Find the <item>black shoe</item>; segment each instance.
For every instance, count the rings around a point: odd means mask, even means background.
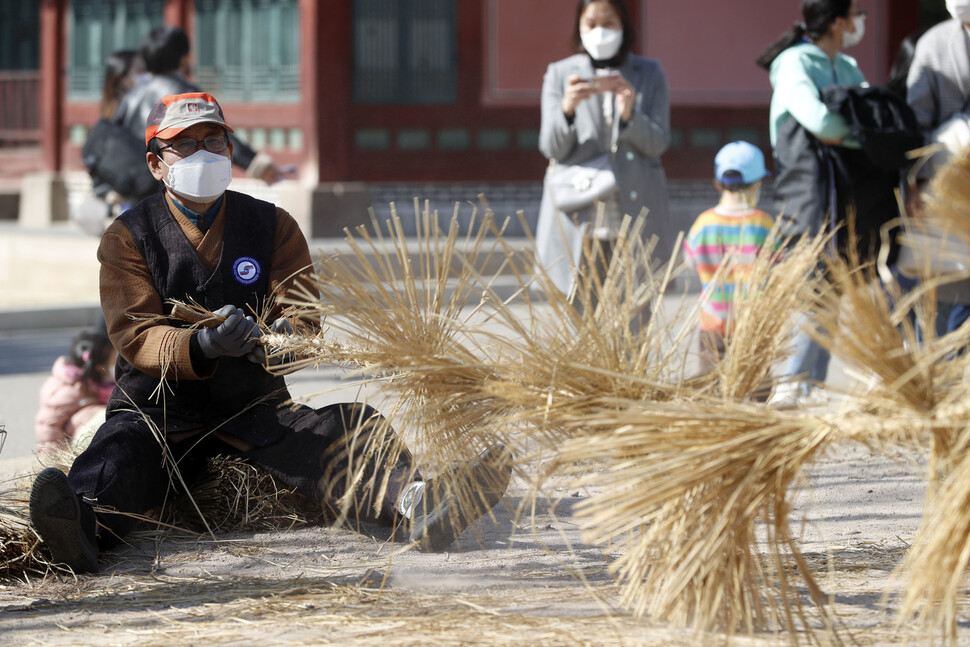
[[[417,543],[420,550],[432,552],[442,551],[452,544],[468,526],[487,513],[500,501],[508,486],[512,471],[512,456],[503,445],[492,445],[468,466],[463,469],[454,469],[443,475],[430,479],[414,503],[410,529],[410,540]]]
[[[46,468],[38,474],[33,483],[29,503],[30,519],[35,530],[52,554],[53,562],[66,564],[76,573],[98,571],[98,547],[96,533],[96,521],[93,510],[81,502],[69,483],[66,474],[55,468]]]

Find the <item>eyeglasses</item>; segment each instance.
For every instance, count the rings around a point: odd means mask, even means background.
[[[867,14],[867,11],[863,9],[856,9],[854,12],[850,10],[850,17],[854,18],[855,17],[859,17],[866,18]]]
[[[174,153],[180,157],[185,157],[194,153],[199,150],[200,146],[213,153],[220,153],[227,150],[229,143],[228,136],[224,134],[217,136],[209,136],[201,140],[197,140],[192,138],[182,138],[158,149],[159,154],[166,149],[171,149]]]

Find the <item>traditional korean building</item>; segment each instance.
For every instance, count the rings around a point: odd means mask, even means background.
[[[105,58],[115,50],[135,47],[149,28],[166,22],[186,28],[193,45],[195,82],[219,98],[239,136],[283,164],[297,164],[299,180],[271,188],[239,182],[257,193],[269,191],[298,217],[312,236],[335,234],[345,224],[366,220],[366,207],[421,198],[473,200],[479,191],[494,205],[533,209],[546,161],[537,150],[540,86],[547,63],[567,56],[575,3],[571,0],[4,0],[0,5],[0,213],[4,212],[2,194],[29,193],[18,200],[21,223],[63,220],[83,172],[79,149],[96,114]],[[673,142],[662,160],[675,193],[709,187],[714,152],[728,140],[747,139],[769,152],[767,123],[770,92],[767,74],[753,63],[756,56],[799,17],[799,0],[628,0],[638,32],[637,52],[659,59],[667,73],[671,91]],[[865,41],[851,51],[872,83],[883,83],[901,39],[941,13],[943,2],[921,4],[916,0],[859,0],[868,13]]]

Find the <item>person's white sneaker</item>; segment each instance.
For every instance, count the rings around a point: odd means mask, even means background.
[[[799,406],[802,395],[801,383],[796,382],[785,382],[777,385],[771,395],[766,402],[767,406],[779,409],[791,409]]]
[[[798,398],[800,406],[807,408],[825,406],[829,405],[832,401],[832,397],[822,388],[813,388],[815,387],[809,389],[808,393]]]

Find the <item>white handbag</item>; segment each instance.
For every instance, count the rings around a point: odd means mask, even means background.
[[[557,210],[570,214],[590,207],[597,201],[601,201],[616,189],[616,179],[612,169],[610,154],[605,153],[580,164],[564,164],[551,160],[546,176],[546,181],[553,205]]]
[[[71,210],[69,216],[70,220],[77,224],[84,232],[97,237],[102,235],[111,219],[111,208],[104,200],[92,192],[88,193],[77,207]]]
[[[921,163],[916,166],[918,179],[930,179],[956,155],[960,153],[970,145],[970,115],[967,111],[970,103],[969,98],[960,111],[954,114],[946,121],[927,133],[926,146],[928,153]]]

